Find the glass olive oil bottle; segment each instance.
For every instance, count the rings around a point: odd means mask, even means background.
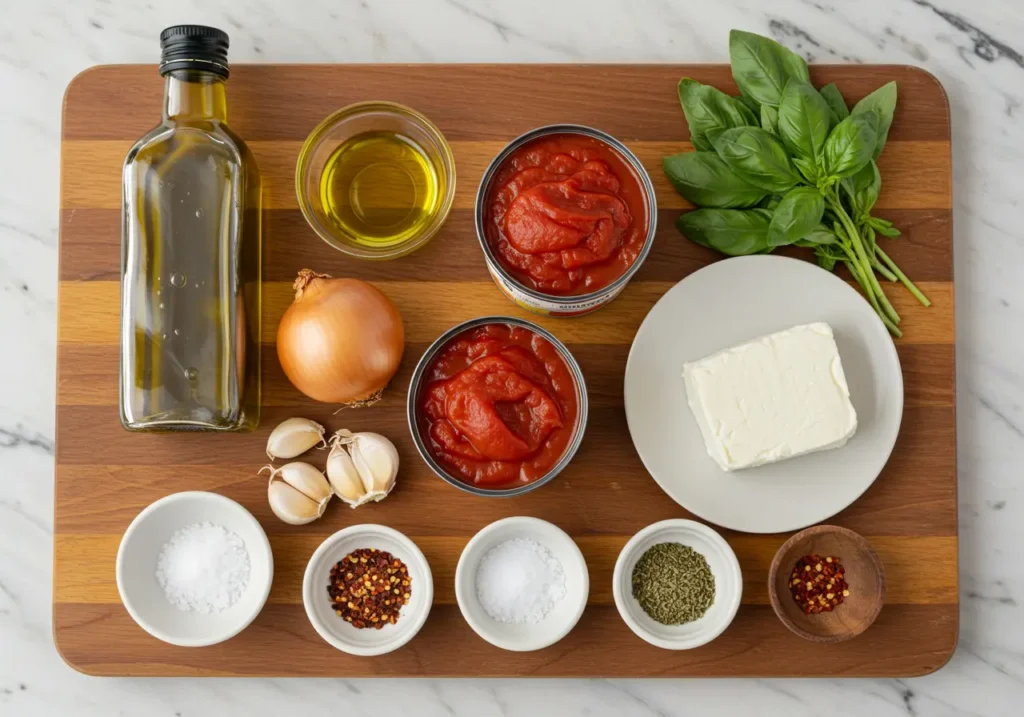
[[[166,82],[162,122],[132,146],[123,166],[123,193],[120,398],[122,424],[129,430],[252,430],[259,418],[260,370],[261,188],[257,166],[245,143],[227,127],[226,93],[228,36],[220,30],[199,26],[168,27],[160,36],[162,52],[160,71]]]

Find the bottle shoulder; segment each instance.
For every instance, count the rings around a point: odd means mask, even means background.
[[[171,159],[184,152],[194,155],[204,155],[242,166],[255,165],[251,151],[239,136],[222,123],[185,124],[172,122],[166,122],[158,125],[137,140],[129,150],[124,163],[125,169],[134,164],[150,164]]]

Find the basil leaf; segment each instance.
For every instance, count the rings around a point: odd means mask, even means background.
[[[760,105],[755,101],[749,97],[745,96],[741,94],[737,99],[750,109],[755,116],[758,116],[760,111]]]
[[[794,243],[795,245],[806,248],[815,248],[837,243],[839,238],[829,229],[824,224],[820,223],[817,226]]]
[[[731,171],[723,160],[713,152],[689,152],[663,158],[664,171],[678,193],[695,205],[722,208],[740,208],[754,206],[766,195],[765,191],[747,182]]]
[[[729,40],[732,75],[742,94],[761,105],[779,106],[786,83],[792,79],[809,83],[809,75],[806,63],[802,58],[775,41],[755,34],[732,29]]]
[[[892,225],[892,223],[887,221],[876,218],[871,218],[869,221],[869,225],[880,234],[889,238],[895,238],[901,236],[901,232]]]
[[[816,229],[821,221],[825,208],[824,198],[818,189],[810,187],[796,187],[785,195],[773,213],[768,232],[768,242],[772,247],[793,244]]]
[[[825,143],[823,155],[823,165],[827,175],[839,178],[848,177],[859,171],[871,160],[877,138],[878,116],[874,111],[853,114],[839,123],[830,133]]]
[[[757,207],[767,209],[773,212],[778,205],[782,198],[782,195],[776,194],[771,194],[766,196],[758,203]]]
[[[811,184],[816,184],[820,173],[817,166],[814,162],[799,158],[793,158],[792,161],[806,181]]]
[[[783,193],[801,181],[800,176],[795,169],[783,144],[774,136],[761,128],[751,127],[743,127],[725,130],[718,135],[714,141],[714,147],[719,156],[724,160],[731,170],[750,183],[769,192]]]
[[[760,119],[761,127],[772,134],[778,135],[778,110],[768,105],[761,105],[760,110]]]
[[[884,148],[893,119],[897,100],[897,86],[895,82],[889,82],[873,92],[858,102],[851,111],[851,115],[855,115],[872,111],[878,114],[877,136],[872,157],[877,160]]]
[[[679,98],[690,129],[691,139],[696,149],[706,151],[712,148],[707,136],[708,131],[716,129],[725,129],[743,126],[757,126],[757,119],[753,112],[743,103],[713,87],[699,83],[689,78],[682,78],[678,85]]]
[[[768,229],[772,212],[764,209],[749,209],[745,210],[729,209],[705,208],[682,214],[677,221],[677,228],[690,240],[701,245],[731,256],[739,256],[766,253],[772,251],[767,241]]]
[[[869,214],[879,196],[881,185],[880,173],[874,160],[870,160],[862,169],[853,175],[842,180],[841,185],[847,196],[851,207],[854,211],[855,218],[861,218]]]
[[[832,272],[836,263],[841,259],[830,252],[829,247],[819,247],[815,252],[816,259],[819,266],[827,271]]]
[[[788,150],[799,157],[813,161],[819,157],[831,127],[831,118],[829,106],[819,93],[809,83],[792,81],[786,85],[778,111],[778,133]]]
[[[828,105],[836,119],[835,124],[849,116],[850,112],[840,91],[833,82],[821,88],[819,92]]]

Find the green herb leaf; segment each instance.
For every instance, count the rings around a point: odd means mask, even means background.
[[[874,149],[872,157],[877,160],[884,148],[893,119],[897,100],[897,86],[895,82],[889,82],[862,99],[853,108],[850,115],[856,115],[872,111],[878,114],[878,124]]]
[[[711,130],[758,125],[757,117],[745,104],[713,87],[699,83],[689,78],[682,78],[678,85],[679,98],[690,129],[691,141],[698,150],[706,151],[713,148],[706,134]]]
[[[758,203],[757,207],[767,209],[770,211],[774,211],[783,197],[779,194],[771,194],[766,196]]]
[[[768,232],[768,242],[772,247],[793,244],[816,229],[821,221],[825,208],[824,198],[818,189],[810,187],[796,187],[785,195],[773,213]]]
[[[798,157],[815,162],[820,155],[830,130],[831,117],[828,105],[818,92],[807,82],[790,81],[786,86],[778,110],[778,133],[788,150]]]
[[[901,232],[888,221],[872,217],[868,222],[871,227],[878,233],[889,238],[895,238],[901,236]]]
[[[745,96],[741,94],[737,99],[750,109],[754,116],[759,116],[760,110],[760,105],[755,101],[749,97]]]
[[[870,111],[857,114],[853,114],[840,122],[830,133],[825,143],[823,155],[823,165],[827,175],[841,178],[850,176],[861,170],[871,159],[877,137],[878,119],[877,113]]]
[[[740,208],[754,206],[766,195],[765,191],[749,183],[731,171],[723,160],[713,152],[688,152],[663,158],[663,169],[678,193],[695,205],[722,208]]]
[[[742,127],[724,130],[714,139],[714,147],[719,156],[724,160],[731,170],[750,183],[769,192],[784,193],[802,180],[794,167],[782,142],[770,133],[760,128],[752,127]]]
[[[837,236],[821,222],[817,226],[794,243],[797,246],[808,248],[816,248],[837,243],[839,241]]]
[[[869,214],[879,196],[881,185],[880,173],[874,160],[870,160],[862,169],[853,175],[842,180],[841,186],[848,198],[849,203],[854,212],[854,218],[859,220]]]
[[[802,58],[773,40],[751,33],[735,30],[731,30],[729,44],[733,77],[742,94],[761,105],[779,106],[787,81],[793,79],[809,83],[809,75],[806,63]]]
[[[738,256],[767,253],[771,251],[767,238],[772,213],[764,209],[749,209],[745,210],[731,209],[704,208],[682,214],[677,221],[677,228],[690,240],[701,245],[731,256]]]
[[[778,136],[778,110],[768,105],[761,105],[760,112],[761,127],[767,131]]]
[[[821,88],[819,92],[828,105],[835,117],[835,124],[848,117],[850,113],[842,94],[833,82]]]
[[[833,254],[825,247],[819,247],[815,252],[816,259],[819,266],[827,271],[832,272],[839,258]]]
[[[799,158],[793,158],[792,161],[806,181],[810,184],[816,184],[820,173],[817,164],[811,161]]]

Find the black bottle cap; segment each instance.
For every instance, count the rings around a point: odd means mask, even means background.
[[[208,71],[225,77],[229,76],[228,57],[229,38],[226,33],[216,28],[198,25],[178,25],[164,29],[160,36],[161,50],[160,74],[164,75],[172,71],[182,69]]]

